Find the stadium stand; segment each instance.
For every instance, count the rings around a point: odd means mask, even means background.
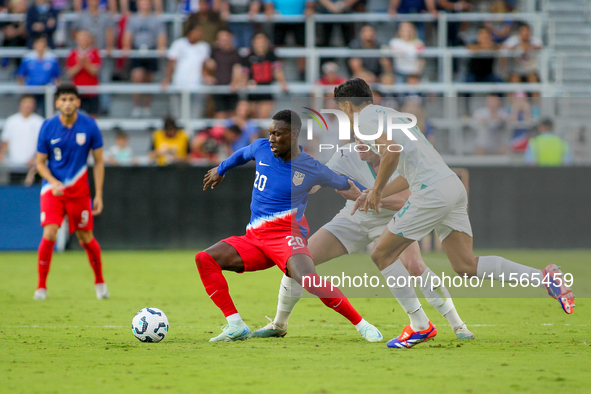
[[[541,116],[554,118],[557,133],[575,147],[573,154],[575,164],[591,162],[591,154],[585,142],[591,139],[586,120],[591,78],[591,36],[591,8],[586,0],[523,0],[516,2],[503,2],[498,8],[487,1],[473,2],[470,12],[408,13],[389,14],[364,12],[338,13],[317,12],[311,16],[297,15],[234,14],[222,13],[225,20],[216,22],[215,26],[246,24],[273,36],[273,23],[305,25],[305,47],[297,47],[293,39],[285,46],[273,50],[282,63],[288,86],[288,94],[283,94],[280,84],[248,86],[238,93],[241,99],[253,93],[274,95],[275,108],[289,107],[291,97],[321,96],[332,91],[332,86],[319,83],[322,64],[329,61],[337,63],[342,76],[348,77],[347,58],[386,58],[392,60],[398,55],[386,44],[394,37],[400,22],[412,22],[423,30],[425,47],[414,54],[426,63],[421,77],[401,82],[388,77],[373,86],[384,98],[393,97],[402,104],[409,91],[421,97],[435,135],[436,147],[452,165],[475,164],[522,164],[522,150],[509,149],[502,155],[475,156],[478,127],[472,116],[474,110],[484,106],[486,94],[500,94],[503,106],[509,111],[524,97],[530,108],[521,107],[507,122],[506,143],[510,146],[516,131],[532,130]],[[203,85],[192,88],[169,86],[164,91],[161,84],[166,62],[163,51],[141,48],[128,51],[100,49],[101,58],[114,61],[114,74],[107,83],[101,75],[101,83],[95,87],[81,87],[81,93],[108,95],[110,105],[99,115],[98,122],[105,135],[106,146],[114,145],[116,134],[113,129],[128,132],[130,145],[140,158],[149,152],[151,132],[162,127],[162,119],[171,114],[169,96],[180,98],[178,124],[191,136],[216,124],[213,113],[198,118],[191,114],[193,100],[204,95],[233,93],[231,85]],[[17,97],[24,93],[44,95],[44,106],[47,117],[53,113],[53,85],[24,87],[15,83],[14,74],[17,66],[30,50],[19,46],[0,46],[0,129],[7,117],[17,110]],[[355,28],[354,38],[364,24],[377,25],[389,39],[377,49],[351,49],[338,30],[332,40],[317,35],[326,31],[322,25],[344,23]],[[66,9],[59,14],[53,54],[59,58],[63,78],[66,74],[65,61],[75,43],[71,34],[80,16]],[[166,2],[155,7],[165,10],[157,17],[165,24],[168,46],[176,39],[183,36],[184,23],[189,17],[187,10],[176,10],[177,2]],[[128,67],[121,67],[125,58],[134,59],[154,59],[160,66],[151,83],[131,83]],[[468,70],[474,59],[481,59],[480,65],[487,63],[504,82],[466,82]],[[154,96],[150,117],[131,119],[133,94],[149,94]],[[477,31],[482,27],[489,29],[500,45],[498,50],[480,52],[467,45],[477,42]],[[523,25],[531,27],[531,42],[541,42],[539,50],[532,44],[528,50],[516,36],[512,50],[502,46],[502,29],[511,39]],[[518,62],[534,64],[537,81],[509,82],[510,72]],[[0,12],[0,30],[26,21],[23,13]],[[112,17],[115,30],[120,30],[130,15],[115,13]],[[305,73],[301,76],[296,61],[305,57]],[[261,128],[268,124],[268,119],[254,119]],[[200,13],[199,19],[214,15],[214,11]],[[23,10],[18,1],[13,1],[15,11]],[[200,5],[207,8],[207,2],[201,1]]]

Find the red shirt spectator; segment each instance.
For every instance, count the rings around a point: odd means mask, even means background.
[[[99,83],[99,71],[102,64],[101,58],[98,49],[93,46],[93,37],[88,31],[80,30],[76,34],[76,39],[78,46],[72,50],[66,61],[67,73],[76,86],[97,86]],[[90,116],[95,117],[98,115],[100,106],[99,99],[97,94],[83,94],[81,97],[81,104],[80,109],[84,111]]]
[[[322,67],[322,76],[320,80],[319,79],[319,84],[324,85],[339,85],[347,80],[347,79],[339,75],[339,71],[337,63],[332,62],[326,62]]]
[[[98,71],[100,69],[102,62],[98,49],[91,45],[92,41],[92,36],[86,31],[78,31],[77,37],[78,47],[72,50],[66,61],[66,66],[73,83],[78,86],[95,86],[99,84]]]

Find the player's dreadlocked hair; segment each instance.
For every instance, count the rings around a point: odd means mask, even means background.
[[[278,121],[283,121],[291,125],[291,131],[300,131],[302,123],[299,115],[295,112],[289,109],[285,109],[278,112],[271,119]]]
[[[62,95],[65,94],[72,94],[76,96],[77,97],[79,97],[78,89],[77,88],[74,84],[70,83],[61,83],[56,89],[55,94],[54,96],[56,100]]]
[[[357,107],[366,104],[373,104],[373,93],[370,87],[363,79],[357,78],[353,78],[342,83],[334,89],[334,95],[336,103],[347,101],[349,101]]]

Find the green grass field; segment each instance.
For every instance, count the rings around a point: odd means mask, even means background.
[[[92,274],[83,251],[55,254],[48,282],[49,296],[45,302],[32,301],[36,283],[36,255],[32,253],[0,253],[0,302],[4,309],[0,326],[0,393],[334,393],[397,392],[430,393],[543,392],[588,393],[591,362],[591,316],[588,311],[589,299],[577,297],[577,310],[569,317],[551,298],[455,298],[456,308],[477,337],[473,342],[457,341],[445,319],[424,302],[425,310],[439,331],[435,340],[408,350],[390,350],[384,343],[366,343],[348,322],[315,299],[303,299],[295,309],[286,338],[232,343],[210,344],[207,339],[218,334],[226,320],[205,294],[193,261],[194,251],[105,252],[103,258],[105,276],[112,299],[99,301],[95,299]],[[241,314],[253,330],[267,323],[264,315],[273,316],[281,272],[276,268],[264,272],[244,274],[227,273],[231,293]],[[505,257],[539,267],[559,260],[576,275],[574,291],[584,286],[584,278],[589,278],[591,251],[498,251]],[[395,299],[359,298],[351,301],[366,319],[378,326],[387,339],[397,336],[408,321]],[[131,334],[131,321],[137,310],[148,306],[163,308],[170,322],[169,334],[162,343],[141,343]],[[428,264],[450,270],[441,254],[425,255]],[[340,260],[348,264],[369,260],[368,255],[354,255]]]

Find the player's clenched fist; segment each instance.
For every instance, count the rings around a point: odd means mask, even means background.
[[[205,175],[203,184],[204,184],[203,190],[205,191],[210,185],[212,190],[213,189],[224,179],[224,176],[219,175],[217,169],[219,167],[217,167],[210,169]]]
[[[64,192],[64,186],[62,182],[58,181],[54,182],[51,186],[52,194],[55,196],[63,196]]]

